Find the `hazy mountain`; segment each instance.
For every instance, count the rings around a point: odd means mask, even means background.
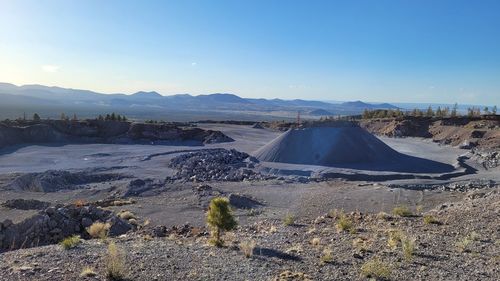
[[[362,110],[367,109],[396,109],[399,107],[389,104],[390,103],[375,104],[367,103],[360,101],[350,101],[352,102],[347,102],[341,103],[341,105],[346,107],[362,109]]]
[[[317,110],[313,110],[309,112],[309,115],[316,116],[329,116],[333,115],[332,113],[326,110],[322,109],[315,109]]]
[[[366,108],[372,109],[379,108],[397,108],[390,104],[370,104],[360,101],[348,102],[337,104],[319,101],[313,101],[298,99],[293,100],[244,98],[228,93],[218,93],[195,96],[187,94],[181,94],[164,96],[154,91],[149,92],[141,91],[130,95],[122,94],[104,94],[92,91],[39,85],[30,85],[18,86],[6,83],[0,83],[0,96],[3,100],[0,105],[4,112],[11,112],[9,116],[15,113],[29,110],[35,112],[39,106],[49,113],[70,109],[85,115],[96,112],[105,112],[116,111],[125,114],[133,112],[139,116],[152,116],[154,112],[167,116],[172,112],[185,112],[205,116],[212,116],[222,112],[226,114],[233,114],[237,117],[242,117],[242,113],[260,116],[259,112],[271,115],[275,114],[292,116],[296,115],[297,111],[318,113],[316,115],[358,114]]]

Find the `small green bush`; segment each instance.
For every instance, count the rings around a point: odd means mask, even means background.
[[[62,249],[68,250],[74,248],[81,243],[80,236],[76,235],[74,235],[63,239],[60,243],[60,245],[64,248]]]
[[[223,197],[219,197],[211,200],[207,214],[207,223],[211,230],[211,234],[212,238],[210,241],[212,244],[219,247],[223,245],[223,242],[221,238],[222,231],[229,231],[237,227],[237,223],[233,215],[229,204],[229,200]]]

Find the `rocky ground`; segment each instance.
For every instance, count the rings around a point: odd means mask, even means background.
[[[205,230],[186,226],[156,236],[149,226],[144,226],[142,230],[119,237],[105,240],[85,240],[74,249],[64,250],[58,245],[53,245],[1,253],[0,274],[4,280],[104,280],[107,263],[107,244],[113,240],[123,252],[125,265],[123,269],[127,280],[366,280],[370,278],[391,280],[497,280],[500,275],[500,239],[499,232],[500,194],[497,190],[471,192],[460,202],[442,204],[434,209],[423,213],[414,210],[405,216],[383,213],[365,213],[355,212],[343,214],[340,210],[328,212],[312,220],[297,217],[288,220],[286,225],[280,220],[262,220],[242,227],[224,236],[225,246],[220,249],[207,244],[208,237]],[[94,277],[82,277],[81,273],[87,267],[94,273]]]
[[[275,131],[249,126],[203,124],[202,131],[221,131],[235,142],[194,146],[142,145],[108,145],[98,144],[20,147],[0,154],[0,247],[5,251],[0,254],[0,280],[104,280],[108,262],[107,247],[112,241],[123,251],[125,272],[128,280],[366,280],[368,264],[385,271],[377,273],[391,280],[498,280],[500,213],[498,185],[498,153],[474,154],[467,165],[472,165],[477,172],[448,179],[414,179],[383,181],[361,181],[358,175],[349,181],[341,178],[318,180],[311,176],[318,172],[325,172],[323,168],[287,166],[265,169],[259,167],[262,163],[250,156],[252,152],[277,136]],[[239,223],[237,230],[225,235],[225,247],[219,248],[208,245],[208,232],[205,226],[205,213],[211,199],[220,196],[228,198]],[[398,151],[447,163],[453,163],[461,153],[473,153],[416,139],[382,139]],[[86,227],[95,222],[107,222],[114,226],[111,239],[91,239]],[[83,242],[66,251],[56,243],[73,233],[81,236]],[[392,215],[392,210],[401,205],[408,206],[411,216]],[[402,215],[407,211],[401,207],[397,212]],[[281,171],[279,175],[267,171]],[[85,268],[87,276],[80,276]]]

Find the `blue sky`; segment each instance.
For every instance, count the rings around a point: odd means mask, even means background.
[[[399,102],[427,102],[500,104],[500,1],[421,0],[323,1],[216,1],[73,1],[69,0],[51,1],[0,0],[0,81],[18,84],[39,84],[88,89],[108,93],[120,92],[129,93],[141,90],[156,90],[162,94],[230,92],[245,97],[333,100],[353,100]]]

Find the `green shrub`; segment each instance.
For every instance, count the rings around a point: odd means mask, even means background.
[[[60,243],[60,245],[64,248],[62,249],[68,250],[74,248],[81,243],[80,236],[76,235],[74,235],[63,239]]]
[[[211,230],[211,234],[212,238],[210,241],[214,245],[219,247],[223,245],[223,242],[221,238],[222,231],[229,231],[237,227],[237,223],[233,215],[229,204],[229,200],[223,197],[219,197],[211,200],[207,214],[207,223]]]
[[[392,212],[394,215],[402,217],[408,217],[413,216],[413,214],[406,205],[401,205],[401,206],[395,207]]]

